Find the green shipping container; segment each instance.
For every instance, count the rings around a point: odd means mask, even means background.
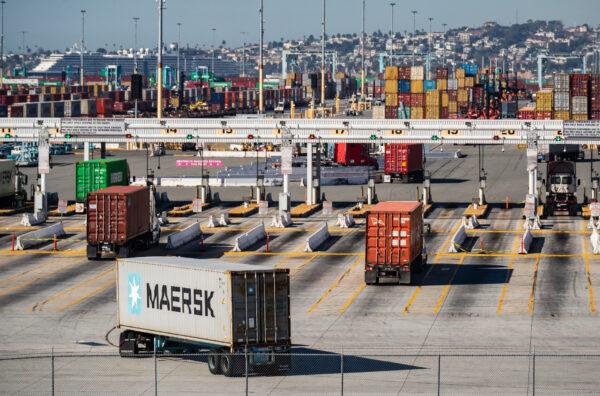
[[[76,165],[76,172],[75,189],[77,202],[86,202],[88,193],[111,186],[120,185],[124,186],[129,184],[129,169],[126,159],[96,159],[92,160],[79,162]]]

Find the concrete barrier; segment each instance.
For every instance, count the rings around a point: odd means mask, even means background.
[[[530,219],[526,219],[523,225],[523,229],[528,230],[526,229],[541,230],[543,228],[540,217],[536,215],[535,217]]]
[[[475,229],[479,228],[480,225],[476,216],[472,216],[468,218],[465,216],[463,216],[462,221],[462,225],[464,225],[466,229]]]
[[[533,236],[530,229],[528,227],[521,238],[518,253],[521,254],[528,254],[530,250],[532,242],[533,242]]]
[[[600,227],[600,219],[596,218],[595,218],[592,216],[590,216],[589,222],[587,226],[587,229],[594,229],[598,228],[599,225]]]
[[[219,225],[224,227],[230,224],[229,215],[229,214],[225,212],[226,213],[221,213],[221,214],[219,218]]]
[[[453,236],[451,242],[451,244],[449,250],[450,253],[458,253],[464,250],[462,246],[464,243],[467,237],[466,230],[465,226],[462,224],[461,225]]]
[[[163,212],[161,212],[160,216],[158,216],[157,220],[160,226],[169,224],[169,223],[166,210],[165,212],[164,210]]]
[[[285,228],[291,225],[292,224],[290,212],[284,211],[284,212],[274,215],[271,223],[271,227],[278,228]]]
[[[230,224],[229,215],[228,213],[222,213],[217,220],[213,215],[209,215],[209,219],[206,225],[209,228],[225,227]]]
[[[168,236],[167,241],[166,249],[170,250],[178,248],[188,243],[201,236],[201,231],[199,223],[194,223],[182,230],[172,234]]]
[[[22,217],[21,224],[22,225],[28,227],[37,225],[42,224],[47,220],[47,216],[44,212],[39,212],[35,214],[31,213],[24,213]]]
[[[17,237],[15,247],[18,250],[25,250],[34,246],[47,243],[51,241],[55,236],[58,237],[64,236],[66,234],[64,230],[63,223],[61,222],[40,229],[23,234]]]
[[[600,235],[597,228],[594,228],[590,237],[592,246],[593,254],[600,254]]]
[[[232,251],[235,252],[239,252],[243,251],[254,244],[266,237],[266,233],[265,228],[263,222],[249,231],[243,234],[236,238],[234,247]]]
[[[338,214],[337,226],[341,228],[350,228],[354,226],[355,225],[355,221],[352,214],[351,213],[348,213],[344,214]]]
[[[327,223],[324,223],[322,227],[317,231],[308,237],[306,241],[306,245],[304,251],[307,252],[313,252],[327,240],[330,236]]]

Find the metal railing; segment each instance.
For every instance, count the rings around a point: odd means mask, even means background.
[[[415,354],[331,353],[306,349],[277,357],[291,360],[291,369],[282,371],[270,365],[254,365],[268,356],[228,355],[234,363],[230,376],[209,374],[206,354],[168,353],[131,358],[121,358],[118,354],[58,353],[0,357],[0,389],[7,393],[148,393],[297,394],[316,394],[331,393],[336,394],[387,393],[464,394],[470,393],[485,394],[499,393],[506,394],[565,394],[594,393],[600,389],[600,355],[570,354]]]

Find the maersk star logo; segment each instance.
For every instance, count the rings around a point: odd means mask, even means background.
[[[141,287],[141,277],[139,273],[128,273],[128,309],[129,313],[137,315],[141,313],[142,306]]]

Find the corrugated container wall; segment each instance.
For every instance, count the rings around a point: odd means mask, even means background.
[[[86,161],[76,163],[75,189],[76,200],[79,202],[85,202],[87,198],[88,193],[104,188],[115,185],[125,186],[129,184],[129,175],[127,159],[109,158],[107,159],[97,159]]]

